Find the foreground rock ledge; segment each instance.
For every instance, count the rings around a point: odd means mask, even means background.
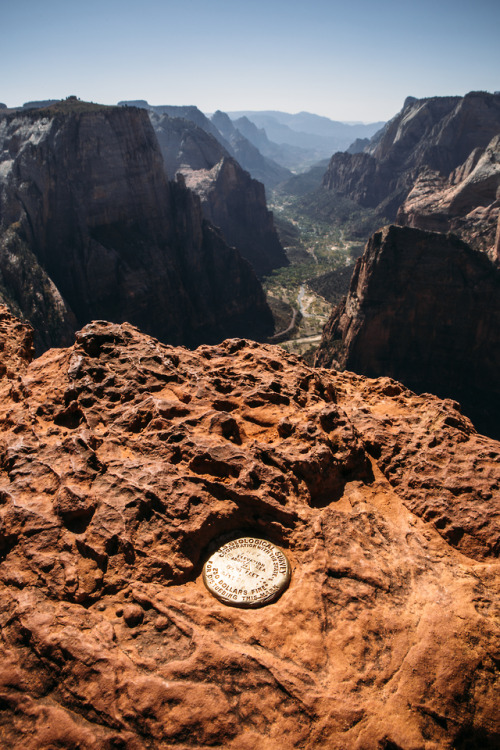
[[[95,322],[81,331],[73,348],[49,351],[30,364],[30,331],[4,311],[0,313],[1,378],[0,383],[0,623],[1,627],[0,742],[1,747],[115,749],[219,747],[243,750],[298,748],[498,748],[498,553],[500,444],[477,433],[454,403],[411,393],[396,382],[310,368],[278,348],[236,339],[194,351],[164,346],[130,326]],[[283,548],[294,567],[290,586],[276,603],[254,611],[227,607],[210,596],[202,583],[201,570],[212,543],[237,531],[262,535]]]

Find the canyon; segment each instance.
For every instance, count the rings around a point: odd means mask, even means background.
[[[294,214],[271,215],[264,186],[242,161],[279,178],[269,154],[295,159],[292,143],[280,150],[246,113],[204,115],[195,107],[151,106],[141,99],[112,108],[70,99],[0,111],[0,420],[0,745],[31,750],[144,750],[224,747],[233,750],[423,750],[494,750],[500,743],[498,712],[500,461],[499,95],[474,92],[464,97],[408,98],[401,112],[376,135],[332,156],[321,187],[271,194]],[[227,605],[212,596],[203,581],[203,566],[217,548],[241,535],[277,545],[292,566],[288,587],[270,604],[249,610]],[[313,365],[271,343],[275,324],[259,277],[271,276],[299,289],[290,329],[314,307],[313,286],[335,301]],[[391,221],[372,233],[362,254],[349,233],[351,210],[363,221]],[[308,175],[280,184],[311,185],[322,169]],[[353,268],[348,295],[337,302]],[[324,272],[332,261],[335,279]]]
[[[161,126],[161,117],[167,117],[184,121],[193,125],[217,141],[223,150],[222,154],[231,156],[247,171],[256,179],[270,189],[291,175],[289,170],[263,155],[256,146],[243,135],[233,123],[227,114],[218,110],[209,118],[195,106],[151,105],[145,100],[121,101],[118,105],[127,107],[136,106],[146,109],[150,115],[154,126],[158,130],[157,123]],[[191,128],[190,133],[191,137],[200,138],[199,134],[195,134],[195,130]]]
[[[409,98],[403,108],[361,152],[334,154],[324,178],[323,190],[372,211],[382,220],[385,215],[397,220],[399,226],[388,225],[372,234],[354,271],[347,296],[333,311],[324,329],[316,359],[316,364],[350,369],[367,376],[391,376],[418,392],[429,392],[458,401],[480,430],[499,438],[500,408],[498,337],[500,321],[500,252],[500,95],[474,91],[464,97],[438,97],[421,100]]]
[[[164,159],[167,175],[182,175],[183,183],[199,197],[204,217],[221,230],[227,243],[237,248],[239,252],[252,266],[259,277],[271,273],[274,269],[288,264],[288,259],[284,251],[274,224],[272,213],[268,210],[264,184],[250,175],[233,156],[235,149],[228,150],[213,135],[214,125],[207,129],[202,129],[194,121],[151,110],[149,114]]]

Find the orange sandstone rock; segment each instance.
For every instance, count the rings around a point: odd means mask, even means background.
[[[3,375],[0,381],[0,625],[1,629],[0,740],[1,747],[113,749],[220,747],[241,750],[305,748],[430,750],[498,746],[498,555],[500,444],[479,434],[453,403],[415,395],[394,381],[312,369],[278,348],[235,339],[193,351],[161,345],[131,326],[96,322],[81,330],[72,348],[51,350],[30,364],[25,328],[3,312],[1,319]],[[210,595],[202,583],[202,566],[214,543],[238,531],[265,537],[285,550],[293,569],[290,586],[275,603],[256,610],[229,608]]]

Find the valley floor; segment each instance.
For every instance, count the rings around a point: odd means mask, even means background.
[[[311,362],[321,337],[322,330],[334,305],[347,293],[356,258],[361,254],[363,247],[359,240],[350,240],[343,229],[314,217],[307,216],[294,198],[275,194],[269,201],[269,207],[273,211],[277,228],[291,265],[276,270],[264,280],[264,288],[276,322],[276,333],[272,340],[288,351],[301,355]]]

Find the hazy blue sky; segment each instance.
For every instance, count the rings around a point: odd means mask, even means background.
[[[81,0],[0,0],[0,101],[12,107],[32,99],[59,98],[74,94],[85,100],[114,104],[122,99],[146,98],[152,104],[195,104],[203,110],[277,109],[292,112],[304,110],[338,119],[371,121],[391,118],[401,107],[407,94],[419,97],[465,93],[471,90],[500,90],[500,0],[315,0],[162,0]]]

